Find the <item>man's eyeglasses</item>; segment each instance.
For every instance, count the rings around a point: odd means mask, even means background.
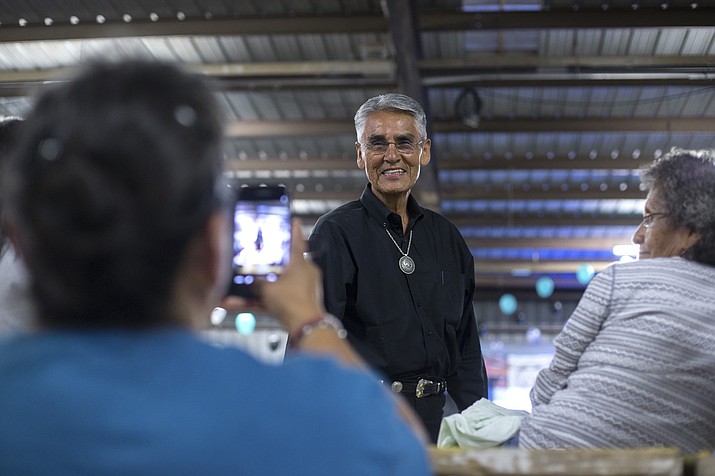
[[[360,145],[364,147],[370,152],[374,154],[385,154],[387,151],[390,145],[394,145],[398,152],[405,155],[410,155],[416,153],[421,147],[424,142],[424,139],[418,142],[408,139],[399,139],[401,140],[393,141],[377,140],[368,142]]]
[[[649,213],[644,215],[642,221],[643,226],[646,228],[650,228],[654,223],[657,218],[662,216],[666,216],[669,214],[667,213],[660,212],[657,212],[653,213]]]

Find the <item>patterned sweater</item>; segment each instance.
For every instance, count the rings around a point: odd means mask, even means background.
[[[556,353],[550,366],[539,373],[531,393],[532,412],[520,426],[519,445],[528,448],[608,447],[662,446],[679,448],[687,454],[706,448],[715,448],[715,268],[678,258],[661,258],[614,265],[601,272],[587,288],[578,306],[555,340]]]

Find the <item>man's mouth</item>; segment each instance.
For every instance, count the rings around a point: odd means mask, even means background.
[[[406,172],[404,170],[400,169],[389,169],[384,171],[380,174],[385,175],[398,175],[403,174]]]

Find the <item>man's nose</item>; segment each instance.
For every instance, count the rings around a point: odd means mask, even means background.
[[[400,154],[398,150],[395,142],[388,142],[387,144],[387,148],[385,151],[385,157],[400,157]]]

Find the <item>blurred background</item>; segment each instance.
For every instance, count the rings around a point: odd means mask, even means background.
[[[419,99],[428,113],[433,155],[414,192],[423,205],[443,213],[459,227],[476,259],[478,317],[495,400],[520,409],[536,372],[551,359],[550,343],[572,311],[590,278],[614,261],[635,259],[630,237],[640,221],[645,194],[639,185],[637,169],[675,146],[687,148],[715,147],[715,91],[713,87],[715,2],[667,0],[241,0],[24,0],[0,0],[0,116],[24,116],[38,87],[63,78],[78,65],[97,58],[112,59],[139,56],[176,62],[210,79],[227,117],[225,154],[228,177],[235,186],[246,183],[284,183],[291,190],[294,214],[303,218],[307,233],[319,215],[360,195],[367,179],[355,165],[353,114],[366,98],[388,91],[400,91]],[[214,316],[210,337],[217,342],[250,345],[256,354],[277,362],[283,358],[285,335],[267,316]]]

